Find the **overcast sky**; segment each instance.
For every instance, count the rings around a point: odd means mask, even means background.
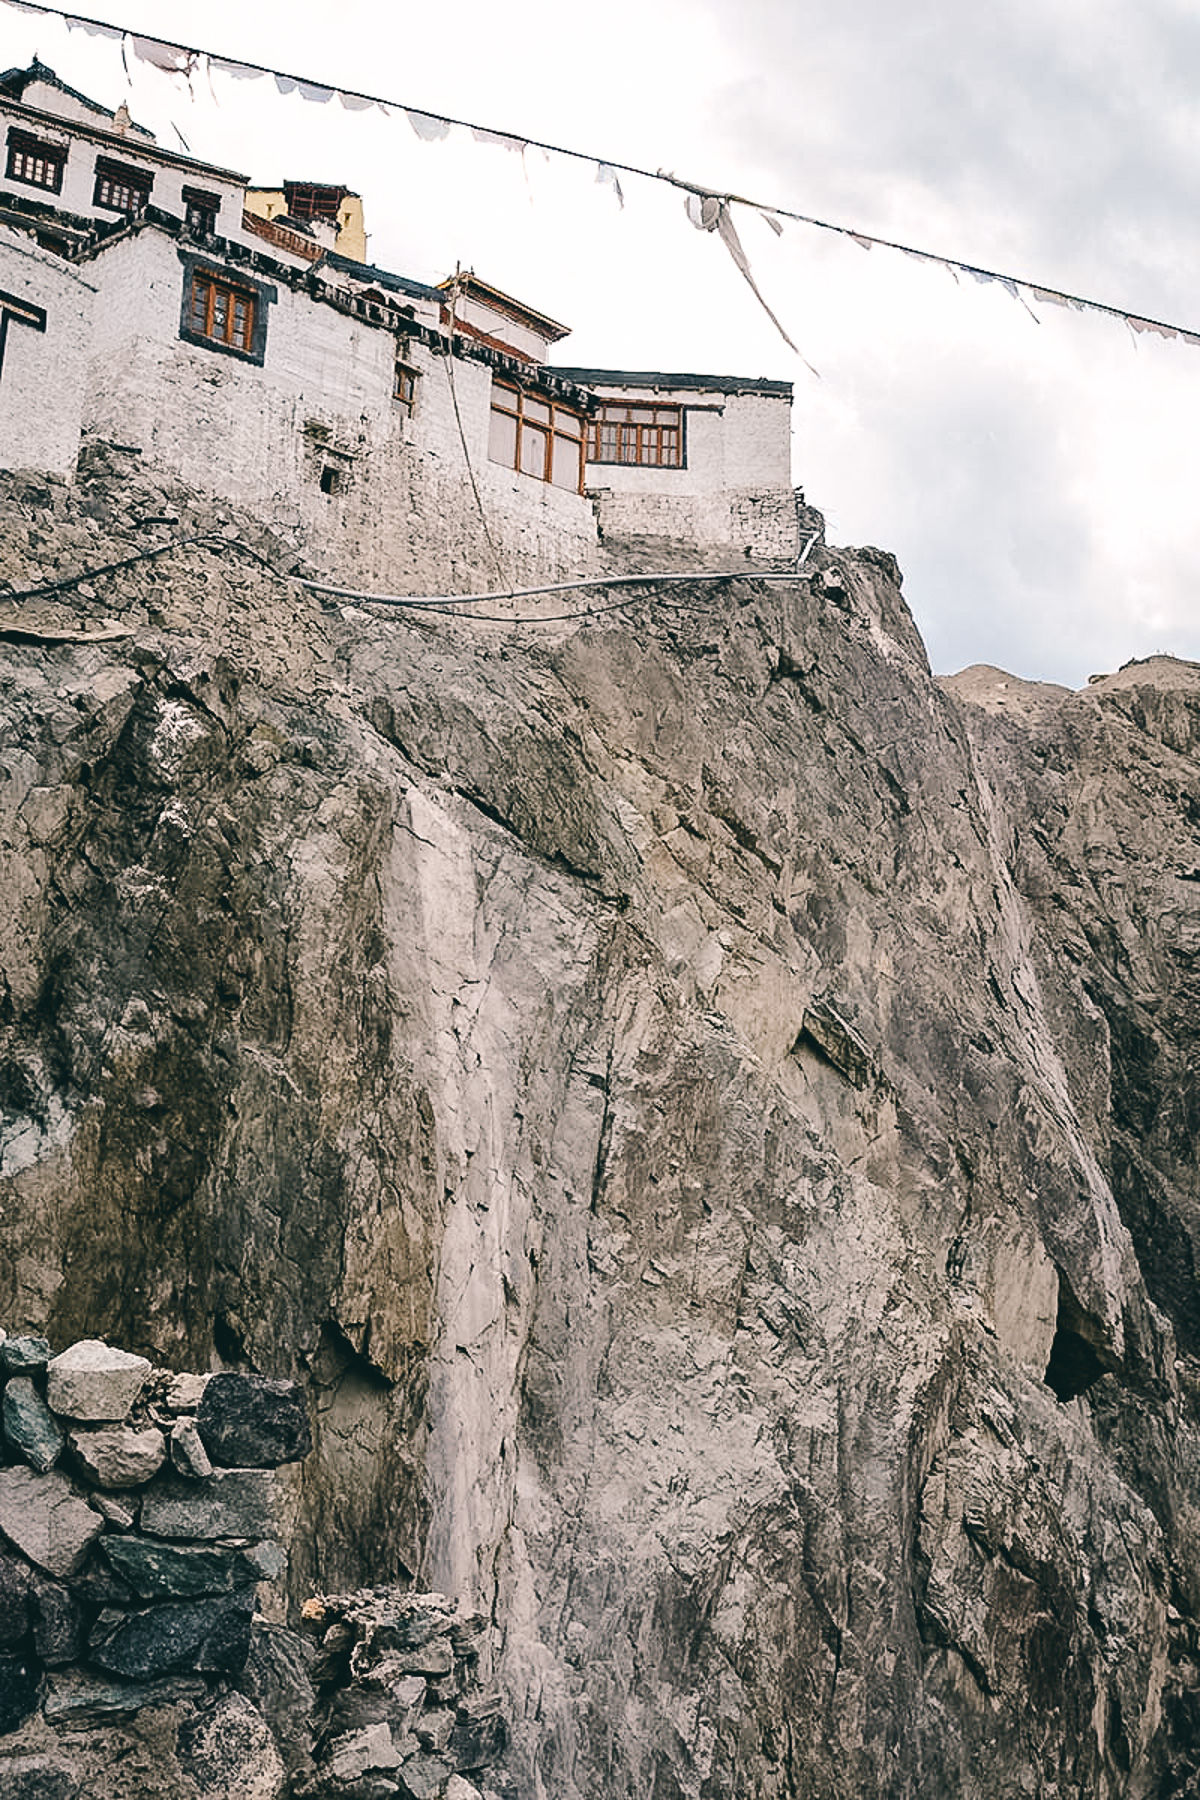
[[[622,208],[590,164],[476,143],[465,133],[422,144],[403,119],[280,97],[272,83],[216,75],[187,86],[133,61],[127,77],[117,47],[0,5],[5,65],[40,57],[109,106],[123,99],[165,142],[271,183],[287,177],[342,181],[364,194],[373,261],[428,281],[464,265],[575,328],[557,355],[583,365],[766,375],[795,381],[795,479],[827,516],[830,541],[892,548],[936,670],[990,661],[1025,676],[1082,685],[1089,675],[1159,651],[1200,659],[1200,541],[1196,488],[1200,348],[1134,335],[1119,321],[1035,305],[1038,320],[1002,290],[796,223],[777,238],[760,216],[734,209],[757,280],[819,380],[776,335],[717,238],[692,229],[677,190],[629,177]],[[466,1],[386,16],[374,0],[341,0],[340,6],[85,0],[89,16],[621,161],[649,167],[1200,330],[1196,240],[1200,209],[1200,12],[1192,0],[993,0],[988,6],[905,0],[625,0],[586,9],[555,0]]]

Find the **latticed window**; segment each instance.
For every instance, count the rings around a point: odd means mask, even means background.
[[[215,342],[248,352],[252,349],[255,303],[254,296],[200,271],[193,274],[189,313],[189,321],[192,331]]]
[[[682,409],[677,406],[655,406],[605,402],[600,408],[597,417],[589,423],[588,461],[661,467],[683,467]]]
[[[147,171],[113,162],[105,158],[97,158],[93,203],[111,210],[137,215],[146,207],[153,182],[153,176]]]
[[[554,485],[579,493],[583,484],[583,424],[580,415],[568,407],[496,380],[492,388],[489,459]]]
[[[67,152],[65,147],[49,144],[24,133],[11,131],[8,140],[7,177],[41,187],[56,193],[60,191]]]

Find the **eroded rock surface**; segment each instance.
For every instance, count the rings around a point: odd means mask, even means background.
[[[291,1498],[294,1593],[418,1577],[491,1618],[512,1743],[487,1778],[532,1799],[773,1800],[1186,1796],[1200,1779],[1197,1213],[1200,670],[1157,660],[1068,695],[981,672],[941,686],[932,679],[887,555],[818,549],[800,580],[675,590],[592,622],[529,627],[325,607],[290,580],[282,546],[104,469],[75,488],[10,480],[2,492],[4,568],[17,588],[114,560],[134,544],[216,530],[218,539],[22,610],[24,621],[123,620],[130,637],[94,645],[5,643],[0,658],[0,892],[9,924],[0,958],[0,1312],[13,1334],[111,1337],[155,1361],[302,1379],[313,1403],[315,1449]],[[371,1769],[377,1719],[348,1721],[346,1756]],[[211,1525],[182,1512],[161,1534],[203,1540]]]

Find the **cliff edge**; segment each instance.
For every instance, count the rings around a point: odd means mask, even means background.
[[[59,1344],[104,1337],[164,1364],[292,1377],[307,1388],[316,1444],[288,1494],[293,1595],[402,1580],[462,1597],[490,1620],[512,1734],[503,1777],[528,1800],[825,1800],[1190,1795],[1200,1777],[1200,1309],[1196,1306],[1200,668],[1159,658],[1069,693],[981,670],[935,682],[886,553],[819,549],[796,580],[669,588],[607,613],[534,623],[324,604],[295,580],[297,548],[106,453],[74,485],[18,475],[0,482],[0,572],[15,595],[82,576],[83,584],[0,602],[0,1219],[0,1323]]]

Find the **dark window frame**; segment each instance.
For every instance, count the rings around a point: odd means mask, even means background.
[[[46,192],[61,193],[64,173],[68,155],[68,146],[55,144],[13,126],[8,132],[7,143],[6,179],[18,181]],[[37,175],[23,172],[15,165],[26,160],[44,163],[48,173],[53,171],[55,179],[43,180]]]
[[[659,404],[653,401],[626,399],[600,401],[597,413],[587,423],[587,461],[593,465],[616,467],[645,467],[676,470],[686,468],[686,408],[680,403]],[[617,454],[602,454],[602,450],[612,447],[615,433]],[[673,445],[664,441],[667,433],[674,435]],[[664,455],[665,448],[673,453]]]
[[[183,186],[182,197],[184,206],[185,224],[190,231],[201,231],[208,235],[215,235],[221,204],[221,195],[209,191]]]
[[[125,164],[107,157],[97,157],[95,165],[95,181],[93,191],[93,205],[131,217],[139,217],[148,203],[154,181],[153,173],[136,165]],[[128,201],[113,197],[113,193],[128,194]]]
[[[417,386],[421,372],[407,359],[407,345],[398,345],[396,353],[393,374],[392,399],[411,417],[414,412]]]
[[[489,417],[489,460],[566,492],[583,493],[587,421],[579,410],[544,393],[495,376],[492,383]],[[578,449],[578,481],[572,485],[552,479],[557,444],[570,444]],[[496,435],[494,421],[497,417],[512,421],[515,425],[512,458],[495,455]],[[544,439],[541,471],[526,467],[524,460],[527,441],[535,449],[538,436]],[[571,420],[577,430],[565,431],[558,427],[559,417]],[[527,412],[527,405],[546,411],[545,419]]]
[[[228,356],[261,367],[265,361],[269,308],[278,300],[278,289],[272,285],[249,277],[239,269],[230,269],[201,255],[181,250],[179,255],[183,270],[179,336],[185,341],[214,353]],[[192,297],[197,276],[249,298],[254,304],[249,349],[197,331],[192,324]]]

